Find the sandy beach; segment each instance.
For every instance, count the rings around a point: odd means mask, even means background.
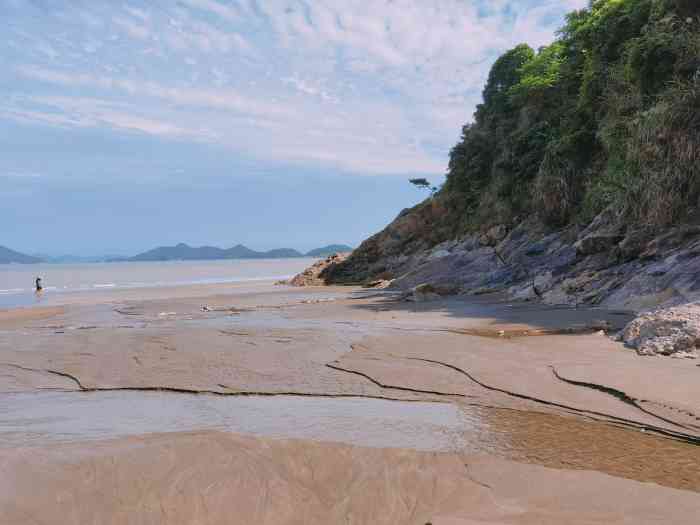
[[[700,512],[700,370],[692,360],[639,356],[607,336],[630,319],[628,312],[507,302],[496,296],[462,297],[417,304],[398,301],[395,294],[339,287],[297,289],[265,283],[110,291],[72,296],[37,307],[0,311],[0,522],[4,524],[47,523],[360,523],[375,524],[694,523]]]

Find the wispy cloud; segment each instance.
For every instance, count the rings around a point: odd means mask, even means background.
[[[443,173],[450,145],[457,139],[461,125],[470,118],[491,62],[500,52],[524,40],[537,47],[548,42],[566,10],[585,6],[587,0],[501,0],[387,1],[347,0],[276,0],[266,1],[182,0],[177,3],[156,0],[125,5],[108,2],[67,2],[46,7],[0,2],[0,14],[7,23],[7,37],[0,52],[6,63],[0,77],[5,102],[0,102],[0,118],[52,126],[90,128],[106,127],[176,139],[209,142],[225,146],[237,154],[280,165],[285,163],[320,166],[363,174]]]

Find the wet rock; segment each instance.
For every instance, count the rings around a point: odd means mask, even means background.
[[[671,308],[657,310],[642,314],[627,325],[619,337],[628,346],[637,350],[640,355],[669,355],[675,357],[684,357],[697,358],[700,351],[700,303],[694,303]]]

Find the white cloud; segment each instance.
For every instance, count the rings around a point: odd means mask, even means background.
[[[39,68],[23,67],[19,70],[26,76],[47,82],[68,86],[76,87],[80,86],[119,91],[127,94],[162,99],[170,103],[215,110],[222,109],[253,116],[271,117],[288,116],[299,116],[297,111],[292,107],[287,107],[262,98],[258,99],[244,96],[231,89],[220,89],[173,87],[146,81],[138,81],[86,74],[72,75],[68,73]]]
[[[223,4],[213,0],[182,0],[184,4],[204,11],[208,11],[224,19],[231,21],[241,21],[242,17],[246,10],[242,8],[240,3],[228,4]]]
[[[459,136],[462,124],[470,118],[492,61],[500,52],[524,40],[537,47],[552,40],[556,22],[566,10],[583,7],[588,0],[441,0],[437,3],[418,0],[273,0],[252,3],[248,0],[180,0],[177,5],[161,0],[117,6],[110,3],[67,4],[41,17],[42,28],[13,29],[9,34],[18,42],[11,53],[18,58],[13,67],[6,67],[25,87],[29,79],[29,93],[20,101],[12,91],[0,105],[1,116],[59,126],[93,127],[104,126],[190,140],[202,140],[226,145],[236,152],[276,163],[304,163],[369,174],[443,172],[449,148]],[[35,52],[22,56],[24,42]]]
[[[143,117],[133,114],[116,111],[106,106],[88,106],[84,101],[71,99],[60,101],[55,99],[54,112],[22,109],[0,109],[0,117],[27,123],[38,123],[66,128],[86,128],[106,125],[114,128],[131,131],[137,131],[145,134],[177,138],[187,137],[199,140],[206,138],[202,131],[183,128],[171,123]]]

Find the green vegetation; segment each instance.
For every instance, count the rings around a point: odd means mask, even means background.
[[[435,194],[438,190],[437,186],[433,186],[426,178],[414,178],[409,180],[410,183],[420,189],[426,190],[430,191],[431,195]]]
[[[700,203],[700,1],[694,0],[594,0],[587,9],[570,13],[554,44],[535,51],[523,44],[504,54],[494,63],[472,124],[464,127],[461,140],[451,151],[447,181],[440,194],[462,218],[464,230],[513,222],[536,213],[548,225],[561,226],[577,221],[586,222],[611,205],[620,212],[621,220],[633,227],[656,229],[691,219]]]

